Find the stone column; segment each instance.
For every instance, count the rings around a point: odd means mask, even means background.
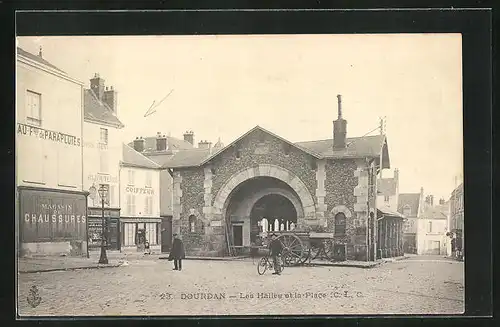
[[[326,216],[327,206],[324,201],[326,194],[325,188],[326,174],[326,160],[318,160],[317,163],[316,177],[317,185],[315,196],[316,196],[316,217],[319,221],[319,226],[324,226],[326,222],[327,217]]]
[[[354,194],[356,198],[356,202],[354,205],[354,210],[356,217],[355,219],[358,219],[359,225],[367,227],[368,215],[367,209],[368,209],[367,203],[368,201],[368,172],[365,165],[363,161],[358,161],[358,168],[354,172],[354,176],[358,178],[358,185],[354,189]],[[368,227],[367,230],[368,233]]]
[[[205,175],[204,184],[204,201],[203,214],[205,219],[210,222],[212,219],[212,180],[213,175],[212,171],[212,167],[210,165],[204,168],[204,177]]]
[[[172,227],[173,233],[180,233],[182,205],[181,204],[182,190],[181,186],[182,180],[182,174],[178,171],[174,171],[173,176],[173,186],[172,190],[173,194],[173,212]]]

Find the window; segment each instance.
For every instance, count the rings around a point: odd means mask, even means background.
[[[149,243],[151,245],[156,245],[157,243],[157,223],[146,223],[145,225],[145,229],[146,239]]]
[[[153,211],[153,197],[151,196],[149,196],[145,198],[145,207],[144,214],[147,215],[152,215]]]
[[[152,173],[149,171],[147,171],[146,174],[146,185],[144,186],[148,187],[152,187]]]
[[[390,198],[389,196],[384,196],[384,202],[389,202]]]
[[[108,129],[104,128],[100,128],[100,143],[103,144],[108,144]]]
[[[335,217],[335,225],[334,234],[337,236],[341,236],[345,235],[346,231],[346,218],[344,214],[344,213],[339,212],[341,213],[337,213]]]
[[[195,232],[195,227],[196,217],[194,215],[190,215],[189,218],[189,231],[191,232]]]
[[[31,91],[27,91],[26,102],[26,115],[27,123],[38,126],[41,126],[41,94],[36,93]]]
[[[134,223],[124,223],[123,238],[123,242],[124,246],[134,246],[135,244],[136,224]]]
[[[135,173],[136,172],[132,170],[128,170],[128,185],[134,185]]]
[[[428,222],[428,233],[432,233],[432,222]]]
[[[127,197],[127,210],[130,216],[134,216],[135,214],[136,209],[135,206],[135,196],[132,194],[128,194]]]
[[[406,216],[410,216],[411,214],[411,209],[409,205],[405,205],[403,208],[403,215]]]
[[[100,172],[103,173],[108,173],[109,169],[108,162],[108,155],[107,151],[100,151]]]

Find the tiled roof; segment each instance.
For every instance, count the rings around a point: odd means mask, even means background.
[[[84,111],[85,119],[87,119],[98,122],[101,122],[113,125],[120,128],[124,127],[123,123],[119,120],[108,105],[103,102],[99,100],[93,91],[85,88],[84,93]]]
[[[141,153],[145,156],[159,165],[163,167],[167,163],[171,160],[174,155],[173,153],[161,153],[157,152],[159,153]]]
[[[412,216],[417,216],[417,215],[419,208],[420,197],[420,193],[401,193],[399,194],[398,203],[398,212],[403,213],[403,208],[405,205],[409,205],[411,209]]]
[[[123,156],[122,165],[129,166],[145,168],[157,169],[162,168],[158,164],[149,159],[129,146],[123,143]]]
[[[167,140],[167,144],[168,150],[173,150],[171,151],[179,150],[183,150],[192,149],[194,148],[192,144],[184,140],[169,136],[164,136]],[[156,150],[156,141],[157,137],[155,136],[153,137],[143,137],[144,141],[144,151],[147,152],[155,152]],[[128,143],[132,148],[133,146],[133,141],[129,143]]]
[[[196,149],[187,150],[183,150],[176,153],[169,160],[163,164],[163,167],[171,168],[190,167],[198,166],[205,160],[210,157],[210,149],[200,149],[196,148]]]
[[[380,152],[385,139],[385,135],[377,135],[373,136],[369,136],[350,138],[346,138],[346,149],[333,150],[333,139],[313,141],[299,142],[294,144],[307,148],[325,157],[341,158],[346,157],[376,157],[380,156]]]
[[[340,158],[379,157],[386,137],[382,135],[353,138],[347,138],[347,148],[341,150],[333,151],[333,140],[312,141],[293,143],[274,134],[259,126],[256,126],[222,149],[210,152],[208,149],[197,149],[178,151],[169,161],[164,164],[165,167],[173,168],[198,166],[202,165],[228,148],[233,144],[256,130],[260,130],[294,146],[299,149],[317,158]],[[387,154],[384,162],[387,162],[387,165],[383,168],[388,168],[388,163]]]
[[[397,188],[397,180],[394,178],[383,178],[377,180],[377,192],[385,196],[391,196],[396,194]]]
[[[425,208],[420,217],[422,219],[447,219],[447,217],[446,213],[442,211],[442,208],[437,207],[433,206],[429,206]]]
[[[17,47],[17,52],[18,54],[28,58],[35,61],[39,63],[50,67],[64,74],[66,74],[66,72],[55,66],[46,60],[39,56],[26,51],[19,47]]]
[[[385,206],[380,206],[382,207],[377,208],[378,214],[378,216],[382,216],[383,215],[387,216],[403,218],[404,216],[400,213],[396,212]]]

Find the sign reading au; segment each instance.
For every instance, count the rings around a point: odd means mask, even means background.
[[[72,135],[67,134],[48,130],[20,123],[18,123],[17,134],[32,136],[36,137],[40,139],[50,140],[56,142],[63,143],[75,146],[81,146],[81,139]]]
[[[33,190],[21,190],[20,197],[21,238],[23,242],[43,242],[59,240],[86,240],[86,225],[87,221],[86,212],[87,208],[85,195],[81,194],[62,193],[53,191]]]

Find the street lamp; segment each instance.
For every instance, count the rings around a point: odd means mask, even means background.
[[[102,209],[102,226],[101,245],[101,249],[100,258],[98,263],[101,264],[108,264],[108,260],[106,252],[106,244],[107,236],[105,232],[105,218],[104,214],[105,210],[104,206],[105,202],[105,199],[108,193],[108,189],[105,185],[101,185],[98,190],[99,195],[101,199]]]

